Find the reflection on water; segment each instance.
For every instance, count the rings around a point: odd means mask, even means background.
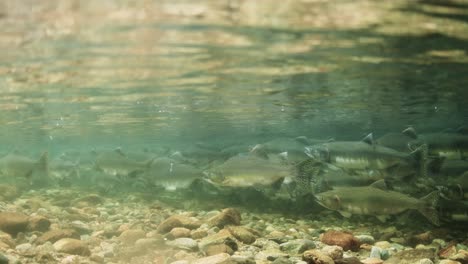
[[[457,127],[467,120],[466,70],[468,41],[467,8],[462,5],[440,6],[437,1],[390,1],[343,1],[285,0],[279,5],[274,1],[152,1],[8,1],[0,3],[0,79],[1,137],[11,148],[25,146],[102,142],[115,145],[172,140],[191,141],[215,136],[220,137],[287,134],[291,135],[340,136],[354,139],[368,132],[398,131],[411,124],[421,130]]]

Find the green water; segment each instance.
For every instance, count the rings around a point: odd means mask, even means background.
[[[120,148],[136,155],[159,154],[164,151],[188,151],[192,158],[206,159],[205,154],[195,152],[197,144],[220,150],[230,147],[245,146],[244,150],[276,138],[294,138],[301,135],[316,139],[358,140],[372,131],[376,137],[412,126],[419,132],[437,132],[468,125],[468,3],[461,1],[344,1],[297,0],[269,1],[190,1],[186,0],[130,1],[119,0],[97,1],[18,1],[8,0],[0,3],[0,150],[2,154],[17,152],[34,159],[47,150],[52,161],[64,153],[82,153],[70,159],[89,165],[95,160],[90,151]],[[206,169],[206,161],[200,169]]]
[[[199,141],[235,141],[269,137],[305,135],[318,138],[331,137],[355,140],[370,132],[380,135],[390,131],[396,132],[411,124],[420,131],[438,131],[467,124],[467,68],[467,3],[428,1],[283,1],[280,5],[275,1],[117,1],[5,1],[0,6],[0,108],[2,112],[0,134],[3,151],[32,149],[59,152],[64,148],[86,148],[97,145],[130,147],[165,143],[183,145]]]

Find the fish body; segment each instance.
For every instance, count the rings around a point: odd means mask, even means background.
[[[38,160],[34,160],[28,157],[15,154],[9,154],[0,159],[0,173],[5,176],[10,177],[22,177],[30,179],[35,172],[39,172],[48,177],[48,153],[44,152]]]
[[[456,133],[429,133],[425,134],[418,135],[418,139],[417,142],[413,142],[413,145],[421,144],[419,143],[422,142],[428,146],[429,155],[431,155],[439,157],[443,157],[447,159],[468,159],[468,135]]]
[[[233,187],[250,187],[271,186],[278,182],[282,182],[286,177],[290,177],[292,173],[290,167],[281,162],[279,159],[264,159],[255,155],[239,155],[230,158],[222,164],[213,168],[208,172],[211,181],[218,185]]]
[[[296,164],[308,158],[307,157],[304,152],[304,147],[306,146],[302,140],[292,138],[277,138],[264,143],[255,145],[251,150],[253,154],[264,157],[267,160],[269,156],[282,154],[283,160],[291,164]],[[304,137],[299,137],[301,139]]]
[[[411,152],[411,150],[407,144],[415,140],[414,139],[414,138],[402,133],[387,133],[381,137],[376,140],[376,144],[383,146],[396,150],[400,152],[407,152],[405,153]]]
[[[408,173],[415,173],[418,165],[418,160],[414,155],[397,151],[393,149],[375,144],[371,144],[361,141],[337,141],[306,147],[306,154],[310,157],[326,162],[350,171],[357,170],[380,170],[382,171],[392,169],[393,175],[398,176],[407,176]]]
[[[78,178],[80,177],[79,168],[80,170],[79,163],[80,162],[73,162],[68,160],[60,159],[60,158],[54,160],[50,162],[49,167],[49,173],[51,177],[51,178],[59,180],[65,180],[73,178]]]
[[[171,191],[176,190],[182,188],[188,188],[192,183],[198,179],[202,179],[203,175],[202,171],[193,166],[186,164],[179,163],[175,160],[168,158],[162,157],[164,158],[157,158],[152,161],[148,171],[146,175],[150,182],[157,186],[161,186],[167,190]]]
[[[461,175],[466,172],[468,172],[468,161],[464,160],[452,160],[448,159],[443,161],[441,166],[438,172],[439,173],[443,175],[456,177]]]
[[[112,151],[106,151],[98,154],[95,161],[95,168],[102,171],[107,174],[115,176],[134,177],[143,173],[148,170],[151,164],[152,160],[144,161],[136,161],[127,157],[120,149]]]
[[[328,163],[323,162],[313,159],[308,159],[296,165],[296,193],[300,195],[308,193],[317,193],[332,189],[332,187],[345,186],[364,186],[383,178],[380,174],[376,173],[360,174],[351,174],[341,168]]]
[[[338,187],[333,190],[317,194],[316,197],[318,203],[326,208],[340,212],[343,216],[348,217],[354,214],[361,215],[373,215],[383,221],[390,215],[398,214],[408,210],[417,210],[423,214],[430,221],[435,225],[439,225],[439,220],[435,208],[439,195],[437,190],[420,199],[417,199],[398,192],[386,190],[376,187],[377,184],[380,184],[384,181],[379,181],[372,185],[364,187]]]

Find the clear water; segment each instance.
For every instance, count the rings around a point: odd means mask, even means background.
[[[96,156],[90,152],[119,148],[141,162],[151,156],[181,151],[198,161],[200,171],[214,167],[225,161],[212,152],[239,147],[246,151],[257,144],[273,140],[306,136],[311,139],[359,140],[370,132],[377,138],[390,132],[399,132],[411,125],[418,132],[437,132],[468,126],[468,7],[467,1],[407,0],[380,1],[376,0],[136,0],[1,0],[0,5],[0,159],[13,152],[35,159],[46,150],[51,162],[61,162],[60,154],[71,153],[66,162],[77,162],[90,179],[103,176],[102,183],[106,189],[109,180],[93,169]],[[355,228],[364,233],[380,234],[388,226],[371,217],[364,225],[359,218],[344,219],[335,212],[315,213],[328,211],[307,200],[275,199],[256,191],[239,193],[235,189],[228,193],[199,192],[195,199],[176,200],[186,192],[140,192],[151,204],[157,199],[165,202],[178,200],[174,204],[194,211],[197,205],[207,211],[231,206],[246,205],[247,212],[278,213],[270,218],[274,222],[290,212],[303,214],[299,218],[323,231],[322,226],[335,224],[344,229]],[[440,207],[450,214],[455,212],[466,219],[457,223],[445,223],[440,237],[448,242],[454,239],[466,245],[466,227],[467,201],[445,200]],[[47,194],[61,208],[72,207],[78,192],[59,193],[75,184],[89,187],[93,182],[79,182],[84,177],[40,189],[31,195]],[[401,218],[393,218],[389,225],[405,228],[400,233],[422,233],[435,227],[414,210]],[[128,208],[123,212],[149,207],[133,196],[118,192],[117,201]],[[432,191],[415,185],[406,186],[413,197],[420,197]],[[75,177],[67,166],[63,177]],[[145,211],[136,210],[127,214],[137,216]],[[106,190],[93,187],[104,196],[109,194]],[[135,192],[143,185],[135,180]]]
[[[280,6],[274,1],[116,1],[3,1],[0,7],[0,87],[2,94],[0,101],[1,116],[0,141],[5,153],[14,149],[48,149],[53,152],[66,148],[87,148],[91,145],[118,146],[157,145],[163,143],[183,145],[199,141],[251,140],[257,138],[304,135],[321,138],[357,139],[370,131],[378,136],[390,131],[396,132],[411,124],[419,131],[438,131],[466,124],[468,96],[467,81],[467,41],[466,4],[442,6],[434,2],[388,1],[282,1]]]

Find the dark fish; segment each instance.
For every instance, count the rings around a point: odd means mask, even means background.
[[[468,135],[457,133],[429,133],[427,134],[422,134],[418,135],[417,140],[410,143],[413,147],[419,146],[422,143],[427,145],[429,155],[439,157],[443,157],[446,159],[468,159]]]
[[[376,142],[377,144],[402,152],[410,152],[412,151],[409,146],[409,142],[414,142],[417,137],[414,130],[411,127],[406,129],[399,133],[388,133],[377,139]]]

